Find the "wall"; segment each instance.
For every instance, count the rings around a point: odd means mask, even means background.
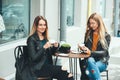
[[[81,27],[72,26],[72,27],[67,28],[67,31],[66,40],[67,38],[66,42],[70,44],[72,47],[71,49],[75,49],[76,51],[78,43],[83,43],[84,41],[85,27],[81,26]]]
[[[48,21],[49,35],[51,39],[55,39],[53,40],[59,41],[59,35],[58,31],[59,25],[59,15],[60,17],[59,12],[59,3],[58,5],[59,0],[46,0],[45,9],[45,16]]]
[[[14,52],[14,48],[18,45],[25,45],[26,43],[26,39],[22,39],[20,40],[15,41],[7,43],[6,43],[0,46],[0,77],[5,77],[15,72],[15,65],[14,67],[15,61]]]
[[[87,1],[89,0],[81,0],[81,16],[80,14],[81,22],[79,23],[82,23],[78,26],[82,27],[80,26],[85,27],[86,27],[87,19],[87,9],[88,11],[87,6],[88,8],[87,3],[88,5]]]
[[[31,9],[30,9],[30,27],[32,27],[33,24],[34,18],[39,15],[40,15],[40,0],[36,0],[34,1],[34,0],[31,0]],[[31,29],[31,28],[30,29]]]
[[[87,0],[75,0],[75,10],[74,15],[75,13],[74,18],[74,22],[75,24],[73,25],[78,26],[80,27],[83,26],[85,27],[86,26],[87,16],[87,3],[88,5]]]

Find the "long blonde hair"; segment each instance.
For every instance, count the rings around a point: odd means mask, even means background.
[[[46,29],[44,33],[41,35],[45,36],[43,37],[48,40],[48,24],[46,19],[42,16],[37,16],[34,20],[34,21],[31,32],[30,31],[30,35],[34,34],[37,30],[38,25],[40,20],[44,20],[46,25]]]
[[[98,25],[98,33],[100,42],[103,48],[107,49],[108,47],[107,42],[105,38],[105,37],[107,30],[105,26],[101,16],[96,13],[92,13],[94,14],[90,14],[92,15],[88,18],[86,31],[85,36],[85,41],[87,41],[90,34],[92,30],[90,27],[90,21],[89,23],[90,19],[92,19],[96,21]]]

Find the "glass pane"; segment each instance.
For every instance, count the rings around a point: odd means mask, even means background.
[[[106,6],[105,8],[106,4],[105,6],[106,2],[106,0],[100,0],[100,13],[102,17],[105,17],[105,12]]]
[[[0,7],[1,15],[1,21],[3,18],[3,20],[2,24],[6,26],[5,27],[3,26],[1,27],[6,29],[1,30],[0,35],[0,44],[11,41],[23,38],[27,36],[28,35],[29,25],[29,0],[1,0],[2,2],[0,3],[2,3]]]
[[[67,18],[67,26],[73,26],[74,22],[74,0],[66,0],[67,4],[66,2],[66,8],[67,8],[66,10],[67,14],[66,12]]]

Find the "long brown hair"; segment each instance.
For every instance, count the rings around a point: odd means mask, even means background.
[[[42,16],[37,16],[34,20],[34,21],[31,32],[30,31],[30,35],[34,34],[37,30],[38,25],[40,20],[44,20],[46,25],[46,29],[44,33],[41,35],[45,36],[43,37],[48,40],[48,24],[46,19]]]
[[[85,41],[87,41],[90,34],[92,30],[90,27],[90,21],[89,23],[90,19],[96,20],[95,21],[97,22],[98,26],[98,33],[100,42],[102,45],[102,47],[106,49],[107,48],[108,48],[107,42],[105,38],[105,33],[106,35],[107,30],[105,26],[101,16],[96,13],[92,13],[94,14],[90,14],[92,15],[88,18],[86,31],[85,36]]]

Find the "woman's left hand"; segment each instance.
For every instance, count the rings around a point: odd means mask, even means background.
[[[59,43],[57,42],[56,41],[53,45],[54,47],[58,47]]]

